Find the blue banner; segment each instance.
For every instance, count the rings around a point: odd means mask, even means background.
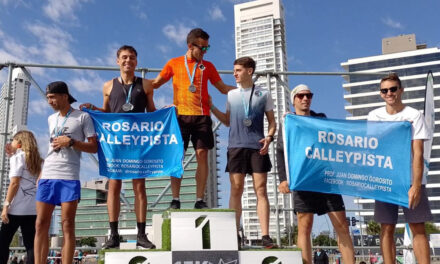
[[[98,145],[99,171],[100,175],[105,176],[111,179],[131,179],[164,176],[171,176],[180,178],[183,173],[183,165],[184,149],[181,134],[176,115],[175,106],[150,113],[107,113],[86,110],[92,117],[97,135]]]
[[[411,175],[411,124],[407,122],[376,122],[341,120],[317,118],[288,114],[285,118],[284,123],[285,147],[287,170],[290,189],[340,194],[369,198],[408,207],[408,191],[410,187]]]

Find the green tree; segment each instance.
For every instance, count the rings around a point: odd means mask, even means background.
[[[313,239],[313,245],[318,246],[335,246],[337,245],[337,241],[332,238],[331,239],[328,235],[324,235],[322,234]]]
[[[431,222],[426,222],[425,225],[425,230],[427,235],[429,235],[435,233],[440,233],[440,230]]]
[[[380,224],[374,221],[370,221],[369,223],[368,221],[367,228],[367,234],[370,235],[379,235],[380,233],[381,228]]]
[[[81,246],[85,246],[96,247],[96,245],[97,239],[94,237],[84,237],[86,238],[81,238],[79,242],[79,243]]]
[[[291,236],[290,241],[292,244],[296,244],[298,232],[298,229],[296,225],[290,227],[290,236]],[[286,228],[283,233],[283,235],[281,238],[281,244],[284,245],[288,246],[289,244],[289,229],[287,228]]]

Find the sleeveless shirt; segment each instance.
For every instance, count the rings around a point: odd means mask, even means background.
[[[122,106],[126,103],[126,99],[128,95],[131,85],[123,85],[119,82],[118,78],[113,78],[113,84],[111,92],[109,96],[109,100],[110,112],[115,113],[129,113],[129,112],[133,113],[146,112],[147,104],[147,100],[145,92],[143,88],[143,78],[135,77],[135,84],[132,90],[131,95],[129,102],[134,106],[133,110],[127,112],[122,110]],[[123,88],[125,90],[125,94],[124,92]]]

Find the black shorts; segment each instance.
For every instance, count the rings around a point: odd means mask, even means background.
[[[259,150],[246,148],[229,148],[227,154],[227,159],[226,172],[237,173],[249,174],[256,173],[265,173],[271,170],[272,166],[270,159],[268,154],[264,155],[259,155]]]
[[[294,207],[294,213],[315,213],[321,215],[328,213],[328,212],[345,211],[345,206],[341,195],[306,191],[293,191]]]
[[[214,143],[212,128],[212,120],[210,116],[202,116],[178,115],[178,121],[184,143],[184,148],[186,152],[189,144],[190,138],[193,145],[194,149],[213,149]]]

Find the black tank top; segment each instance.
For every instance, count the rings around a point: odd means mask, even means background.
[[[113,78],[113,84],[111,92],[109,96],[109,100],[110,112],[115,113],[127,113],[121,108],[126,102],[126,95],[128,95],[131,85],[123,85],[119,82],[118,78]],[[135,113],[145,112],[147,107],[147,102],[146,95],[143,88],[142,78],[135,77],[135,84],[132,90],[131,95],[131,99],[128,101],[134,106],[133,110],[127,112]],[[124,93],[123,88],[126,92]]]

